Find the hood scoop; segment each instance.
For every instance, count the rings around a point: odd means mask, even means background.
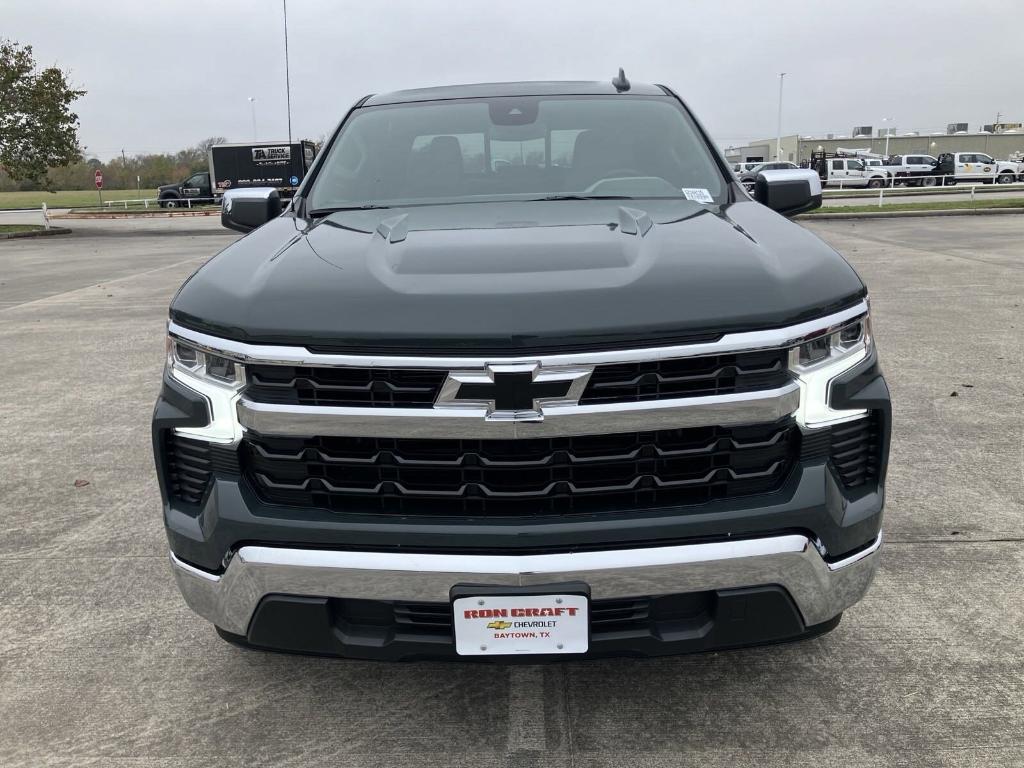
[[[408,213],[404,213],[399,215],[386,218],[381,220],[377,225],[376,232],[388,242],[392,244],[404,241],[408,235]]]
[[[623,234],[645,236],[650,231],[653,226],[653,221],[648,213],[637,209],[621,206],[618,208],[619,220],[619,229]]]

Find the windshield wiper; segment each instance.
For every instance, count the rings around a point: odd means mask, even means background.
[[[332,207],[315,209],[310,211],[309,215],[314,218],[323,216],[338,212],[361,210],[390,209],[392,206],[387,205],[373,204],[360,204],[362,205]]]
[[[556,194],[537,198],[530,198],[522,201],[529,202],[548,201],[571,200],[629,200],[637,198],[626,195],[598,195],[576,194]]]

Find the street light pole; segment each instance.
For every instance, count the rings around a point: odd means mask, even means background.
[[[292,142],[292,129],[291,112],[290,89],[290,71],[289,56],[288,33],[287,10],[287,0],[282,0],[283,5],[284,21],[285,62],[286,66],[286,91],[287,107],[288,141],[290,145]]]
[[[251,106],[251,114],[252,126],[253,140],[257,140],[256,105],[256,97],[251,95],[248,99]]]
[[[885,146],[884,153],[887,160],[889,153],[889,140],[892,127],[888,127],[884,130],[886,131],[885,140]],[[896,118],[888,117],[882,119],[883,123],[890,122],[894,122]]]
[[[778,109],[777,130],[776,153],[776,161],[781,160],[781,140],[782,132],[781,128],[782,114],[783,83],[786,72],[779,73],[779,92]]]

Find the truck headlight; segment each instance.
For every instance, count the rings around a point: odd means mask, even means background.
[[[244,371],[242,366],[228,359],[192,346],[173,336],[168,336],[167,340],[168,366],[174,370],[181,371],[190,375],[227,386],[241,387],[244,383]]]
[[[199,427],[175,427],[176,433],[221,444],[235,445],[241,438],[241,429],[236,416],[236,404],[245,383],[244,367],[236,362],[188,343],[169,335],[167,339],[167,369],[171,376],[183,385],[202,395],[207,402],[211,418],[207,425]]]
[[[866,313],[839,326],[824,328],[790,349],[789,366],[796,376],[801,389],[801,401],[796,415],[799,424],[808,428],[816,428],[865,415],[866,410],[834,409],[828,404],[832,380],[867,358],[873,346],[869,314]]]

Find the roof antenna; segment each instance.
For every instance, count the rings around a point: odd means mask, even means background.
[[[624,74],[624,70],[620,67],[618,71],[618,75],[612,79],[612,85],[616,88],[617,92],[622,92],[630,90],[630,83]]]

